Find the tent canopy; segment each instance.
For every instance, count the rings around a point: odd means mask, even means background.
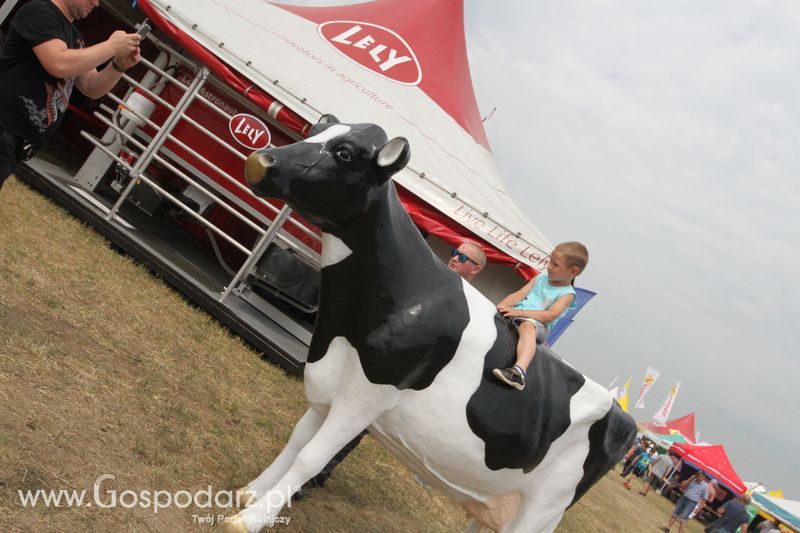
[[[678,432],[674,434],[666,435],[660,435],[660,440],[670,443],[686,443],[687,441],[686,437]]]
[[[800,501],[796,501],[773,497],[760,493],[754,493],[752,496],[753,503],[767,513],[777,518],[788,525],[792,526],[796,530],[800,530]]]
[[[663,435],[670,435],[677,431],[690,443],[694,443],[696,434],[695,429],[695,413],[692,412],[684,416],[670,421],[663,424],[652,422],[639,422],[640,426],[656,434]]]
[[[371,122],[381,125],[390,137],[405,136],[411,144],[411,163],[393,178],[411,193],[403,203],[427,204],[446,216],[445,224],[420,215],[414,221],[448,242],[478,236],[493,260],[520,266],[527,278],[546,267],[553,245],[517,207],[499,174],[489,147],[473,92],[468,63],[463,23],[463,0],[384,0],[330,7],[283,6],[259,0],[139,0],[139,7],[162,29],[211,66],[213,60],[279,100],[268,111],[274,118],[284,106],[312,124],[327,112],[346,122]],[[232,72],[221,73],[212,66],[215,73],[227,78]],[[244,94],[253,99],[248,88]]]
[[[670,450],[687,463],[703,471],[735,494],[740,495],[746,492],[747,488],[732,466],[722,445],[694,445],[686,443],[674,443]]]

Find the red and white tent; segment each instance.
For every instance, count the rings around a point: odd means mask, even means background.
[[[733,468],[722,445],[694,445],[686,443],[674,443],[669,451],[675,453],[685,462],[703,471],[718,481],[722,485],[736,494],[740,495],[747,491],[747,487]]]
[[[672,434],[677,431],[683,435],[688,441],[694,443],[696,434],[695,429],[695,413],[692,412],[682,417],[668,421],[664,424],[660,424],[652,422],[640,422],[639,425],[653,433],[660,435],[667,435]]]
[[[297,133],[329,112],[345,122],[371,122],[381,125],[390,137],[403,136],[410,140],[412,155],[409,167],[395,177],[403,202],[417,224],[446,241],[455,243],[474,235],[485,241],[490,260],[519,266],[526,277],[546,267],[553,244],[523,214],[510,195],[492,157],[473,92],[467,59],[463,22],[463,0],[382,0],[345,6],[325,7],[282,6],[261,0],[139,0],[139,7],[163,30],[197,56],[219,76],[265,108],[272,117]],[[535,201],[526,199],[525,205],[535,205]]]

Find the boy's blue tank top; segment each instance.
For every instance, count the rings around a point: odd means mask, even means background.
[[[535,282],[529,294],[521,301],[514,306],[516,309],[531,310],[547,310],[557,299],[566,294],[571,294],[575,296],[575,291],[571,284],[564,287],[559,287],[551,286],[547,273],[541,273],[537,277]],[[547,325],[551,327],[569,310],[576,308],[576,302],[574,297],[571,304],[562,312],[560,316]]]

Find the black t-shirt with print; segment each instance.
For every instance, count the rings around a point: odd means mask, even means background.
[[[54,133],[64,116],[74,84],[74,78],[62,79],[53,77],[44,69],[33,51],[33,47],[53,39],[61,39],[71,49],[84,48],[83,40],[80,33],[50,0],[31,0],[19,9],[12,21],[0,55],[0,126],[38,146],[43,146]]]

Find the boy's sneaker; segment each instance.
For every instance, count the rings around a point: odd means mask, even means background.
[[[515,367],[510,367],[502,369],[496,368],[491,371],[495,377],[507,385],[521,391],[525,389],[526,381],[524,375]]]

